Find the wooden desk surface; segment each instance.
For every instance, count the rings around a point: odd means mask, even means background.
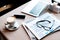
[[[20,19],[18,21],[20,24],[20,28],[18,30],[11,32],[7,30],[3,29],[5,28],[6,18],[14,15],[15,14],[20,14],[20,15],[24,13],[21,13],[21,11],[28,3],[25,4],[17,8],[10,12],[9,12],[6,14],[0,17],[0,29],[1,31],[5,36],[8,40],[30,40],[29,36],[27,34],[21,25],[21,23],[25,21],[26,20],[34,18],[34,17],[24,14],[26,15],[26,18],[24,20]],[[48,36],[41,40],[60,40],[60,31],[57,32]],[[60,14],[55,14],[55,15],[59,20],[60,18]]]

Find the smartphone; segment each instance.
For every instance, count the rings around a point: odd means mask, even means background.
[[[13,16],[19,19],[25,19],[25,15],[15,15]]]

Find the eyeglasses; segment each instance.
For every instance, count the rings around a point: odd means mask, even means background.
[[[48,20],[42,20],[37,22],[36,23],[37,27],[42,28],[47,31],[49,31],[52,27],[54,24],[55,20],[50,21]]]

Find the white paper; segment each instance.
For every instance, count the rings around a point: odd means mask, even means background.
[[[31,40],[37,40],[35,36],[30,32],[31,31],[27,29],[23,23],[24,30],[25,29],[29,36]],[[55,29],[54,32],[60,30],[60,27],[59,27]],[[52,33],[53,33],[53,32],[52,31]]]
[[[31,40],[37,40],[35,36],[31,33],[29,29],[28,30],[24,24],[23,25],[23,26],[26,31],[28,35]]]
[[[37,18],[31,22],[25,24],[28,29],[30,29],[30,30],[35,36],[36,37],[39,39],[40,39],[47,35],[51,32],[55,30],[53,29],[56,29],[59,25],[60,27],[60,23],[59,20],[56,19],[55,16],[48,13],[45,14]],[[35,24],[37,21],[42,20],[44,19],[45,21],[47,19],[48,20],[52,19],[50,20],[55,20],[55,22],[52,28],[50,29],[52,30],[47,31],[42,28],[37,27]],[[49,17],[48,18],[48,16],[49,16]]]

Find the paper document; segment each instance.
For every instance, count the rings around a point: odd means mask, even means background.
[[[31,40],[37,40],[37,39],[30,31],[30,29],[29,31],[23,23],[23,26],[29,36]],[[54,33],[59,30],[60,30],[60,27],[59,27],[55,30],[53,30],[55,31],[51,33]]]
[[[36,38],[40,40],[40,39],[44,37],[55,30],[56,28],[60,26],[60,23],[58,19],[55,19],[57,18],[53,15],[48,13],[46,13],[41,16],[35,19],[30,22],[25,22],[24,25],[31,31],[33,35],[35,35]]]

